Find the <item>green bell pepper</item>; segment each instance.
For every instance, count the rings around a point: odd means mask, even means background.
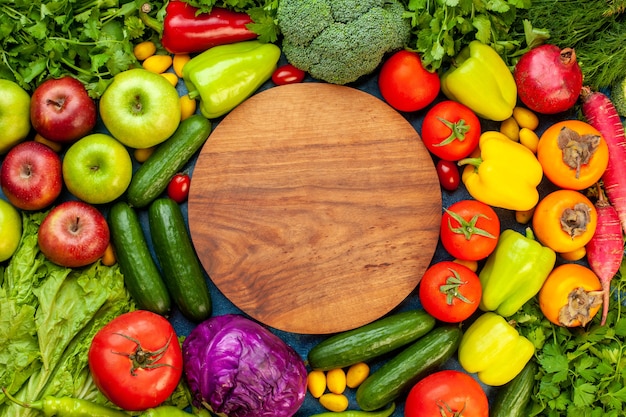
[[[467,329],[462,337],[458,350],[458,360],[463,369],[469,373],[477,373],[478,379],[489,386],[502,386],[517,376],[534,354],[535,347],[527,338],[519,334],[517,330],[501,316],[492,312],[486,312],[479,316]]]
[[[219,117],[229,112],[249,97],[264,83],[269,79],[276,68],[281,52],[279,47],[271,43],[262,43],[257,40],[253,40],[212,47],[191,59],[183,68],[183,79],[188,90],[189,97],[193,99],[200,98],[200,111],[205,117],[210,119]]]
[[[482,311],[495,311],[502,316],[507,317],[513,314],[521,308],[523,304],[537,294],[555,265],[556,255],[554,251],[535,240],[531,228],[526,228],[526,236],[511,229],[505,230],[501,233],[496,247],[487,259],[479,275],[483,290],[481,301],[479,306]]]

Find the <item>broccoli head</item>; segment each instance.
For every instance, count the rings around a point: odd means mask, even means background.
[[[277,22],[283,36],[282,49],[288,61],[293,65],[309,73],[312,77],[331,83],[343,85],[355,81],[362,76],[373,72],[381,62],[385,54],[403,48],[409,41],[411,30],[410,22],[403,17],[405,10],[403,5],[396,0],[309,0],[305,2],[301,0],[280,0],[277,12]]]

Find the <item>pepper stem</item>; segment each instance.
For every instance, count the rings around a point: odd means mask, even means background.
[[[200,93],[197,89],[193,89],[193,86],[192,89],[188,90],[188,95],[190,99],[195,99],[199,97],[200,97]],[[190,86],[191,88],[191,85]]]
[[[148,13],[152,10],[152,6],[148,3],[143,3],[139,10],[138,14],[140,18],[146,26],[152,29],[162,35],[163,31],[163,24],[157,19],[148,15]]]
[[[483,161],[484,160],[480,157],[468,157],[470,158],[465,158],[458,161],[457,163],[459,166],[468,165],[472,165],[477,168]]]
[[[31,408],[37,410],[43,410],[43,404],[42,400],[29,403],[24,402],[14,397],[9,393],[5,387],[2,387],[2,391],[7,398],[14,403],[22,407],[27,408]]]

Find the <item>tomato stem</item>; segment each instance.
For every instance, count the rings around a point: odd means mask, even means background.
[[[441,285],[439,289],[442,293],[446,294],[446,301],[448,305],[452,305],[455,298],[457,298],[464,302],[469,304],[474,303],[465,297],[459,290],[462,285],[467,284],[467,281],[462,281],[459,274],[456,270],[450,268],[449,271],[454,275],[447,277],[445,284]]]
[[[465,236],[466,240],[470,240],[473,235],[477,235],[482,236],[489,238],[495,239],[497,237],[483,229],[476,227],[476,223],[480,218],[484,218],[489,219],[487,215],[480,213],[475,215],[468,221],[466,220],[456,212],[445,209],[443,210],[453,219],[459,223],[460,227],[453,227],[450,219],[448,219],[448,227],[453,233],[462,234]]]
[[[113,353],[128,357],[132,362],[131,375],[136,376],[136,369],[151,369],[166,366],[171,366],[170,364],[164,363],[157,363],[162,359],[170,345],[172,337],[171,333],[168,339],[164,346],[154,351],[149,351],[144,349],[138,340],[130,336],[120,333],[114,333],[125,338],[133,342],[137,345],[135,349],[132,353],[120,352],[114,351]]]
[[[465,138],[467,132],[469,131],[470,127],[465,121],[464,119],[460,119],[457,123],[452,122],[440,117],[436,117],[439,121],[451,130],[451,134],[447,138],[442,141],[432,146],[443,146],[447,145],[451,143],[455,140],[463,141]]]
[[[439,408],[440,413],[441,417],[462,417],[466,407],[466,406],[465,402],[462,409],[458,411],[454,411],[447,403],[442,400],[438,400],[437,405]]]

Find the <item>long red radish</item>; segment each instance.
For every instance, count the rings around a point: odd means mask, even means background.
[[[621,120],[612,101],[605,94],[596,91],[592,92],[589,87],[583,87],[581,95],[583,113],[589,124],[599,131],[608,145],[609,153],[608,165],[602,177],[603,184],[607,197],[618,213],[622,229],[626,234],[626,138]]]
[[[605,324],[609,306],[610,292],[610,285],[611,281],[618,271],[622,262],[624,254],[624,241],[619,217],[616,210],[607,199],[601,187],[598,184],[598,192],[599,196],[595,205],[597,213],[597,224],[596,229],[592,238],[586,246],[587,259],[591,269],[596,273],[602,285],[603,299],[603,307],[601,325]]]

